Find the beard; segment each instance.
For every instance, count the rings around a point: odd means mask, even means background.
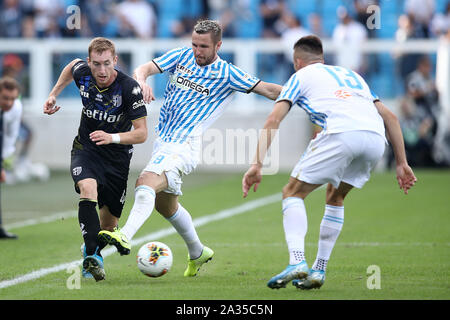
[[[205,66],[211,64],[213,62],[214,56],[210,56],[212,57],[203,57],[200,59],[197,57],[195,57],[196,63],[200,66]]]

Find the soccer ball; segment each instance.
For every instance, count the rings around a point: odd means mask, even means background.
[[[165,244],[161,242],[152,241],[143,245],[139,250],[137,254],[137,265],[140,271],[144,274],[150,277],[159,277],[167,273],[170,269],[172,265],[173,259],[172,253],[170,248]]]

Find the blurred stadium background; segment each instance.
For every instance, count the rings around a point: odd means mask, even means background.
[[[378,94],[399,117],[402,122],[410,160],[415,167],[448,167],[450,163],[450,96],[450,1],[446,0],[307,0],[93,0],[3,0],[0,9],[0,74],[15,76],[22,84],[23,124],[17,150],[16,171],[10,172],[8,182],[12,184],[36,177],[46,178],[47,170],[68,170],[70,146],[78,128],[81,106],[76,86],[72,84],[62,92],[58,100],[63,109],[52,117],[42,114],[42,106],[63,67],[75,57],[87,57],[87,47],[91,37],[104,36],[115,40],[119,54],[119,68],[129,74],[139,65],[174,47],[190,45],[190,36],[193,24],[200,18],[218,19],[224,27],[224,43],[219,53],[221,57],[230,61],[265,81],[283,84],[294,71],[291,61],[292,44],[300,37],[312,33],[323,38],[326,55],[326,63],[344,65],[361,73],[374,92]],[[222,158],[232,149],[237,154],[244,152],[244,162],[215,159],[199,165],[198,171],[243,172],[253,155],[253,148],[239,143],[230,147],[231,140],[226,141],[225,129],[231,129],[233,134],[241,134],[248,143],[256,138],[255,131],[238,131],[261,128],[273,102],[253,94],[237,94],[222,118],[213,125],[211,134],[204,139],[204,147],[219,139],[218,145],[223,147]],[[280,130],[278,166],[281,171],[289,171],[302,153],[312,134],[312,128],[304,112],[295,107]],[[146,143],[136,146],[132,164],[132,170],[139,170],[147,163],[154,138],[153,128],[156,124],[167,76],[158,75],[148,80],[155,92],[158,100],[148,105],[150,136]],[[392,165],[392,156],[388,150],[378,169],[383,169]],[[424,126],[425,119],[432,119],[432,125]],[[26,172],[31,167],[35,173]]]
[[[299,37],[312,33],[321,37],[324,43],[326,63],[343,65],[359,72],[373,90],[398,116],[401,122],[410,163],[415,167],[419,182],[407,198],[397,189],[393,171],[374,174],[369,186],[361,192],[355,191],[348,204],[349,218],[332,263],[333,272],[325,290],[304,294],[309,299],[448,299],[448,206],[445,196],[449,189],[450,143],[450,0],[77,0],[1,0],[0,5],[0,74],[14,76],[22,84],[23,124],[13,167],[9,172],[7,183],[1,185],[1,205],[4,227],[19,235],[20,241],[10,241],[1,247],[0,289],[11,285],[6,282],[36,270],[79,259],[80,232],[76,222],[77,201],[69,171],[71,145],[78,128],[81,109],[79,94],[74,83],[65,89],[57,101],[62,110],[50,117],[42,113],[42,106],[63,67],[74,58],[86,58],[89,40],[98,35],[114,39],[119,55],[119,68],[129,74],[139,65],[170,49],[190,44],[192,25],[200,18],[218,19],[224,27],[224,40],[219,55],[265,81],[283,84],[294,71],[290,61],[292,45]],[[1,290],[0,298],[39,299],[90,298],[100,299],[123,298],[122,292],[134,293],[126,298],[208,299],[221,298],[296,299],[291,290],[277,292],[266,290],[264,279],[285,262],[286,253],[279,214],[279,202],[275,201],[239,216],[200,229],[202,239],[217,249],[217,260],[205,271],[207,276],[198,278],[195,286],[181,277],[186,248],[177,235],[162,238],[173,248],[177,261],[171,274],[150,286],[143,280],[134,265],[123,259],[112,256],[107,268],[113,284],[109,291],[88,282],[82,284],[89,290],[67,290],[65,270],[26,284]],[[215,143],[215,154],[199,165],[195,173],[185,179],[183,203],[195,218],[248,203],[241,198],[240,179],[255,150],[250,145],[274,103],[253,94],[236,94],[230,106],[204,137],[204,154]],[[314,130],[302,109],[294,108],[280,127],[277,166],[281,174],[267,176],[254,198],[273,197],[287,180],[288,174],[311,138]],[[134,180],[149,159],[167,75],[158,75],[147,81],[154,89],[157,99],[149,105],[148,125],[150,134],[146,143],[135,146],[126,205],[121,221],[124,222],[132,204]],[[308,202],[311,232],[308,238],[308,260],[313,257],[321,215],[324,193],[323,188],[312,195]],[[366,267],[374,263],[381,265],[383,273],[383,291],[367,290],[365,285]],[[168,223],[154,213],[139,235],[153,234]],[[392,165],[392,156],[388,149],[377,171],[387,171]],[[229,262],[236,255],[235,242],[240,244],[241,263]]]

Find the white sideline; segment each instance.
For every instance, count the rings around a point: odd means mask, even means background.
[[[23,221],[12,223],[4,225],[5,229],[11,229],[20,228],[33,225],[51,222],[58,220],[61,220],[69,218],[77,217],[77,211],[75,210],[72,210],[68,211],[64,211],[60,212],[50,215],[37,218],[28,219]]]
[[[272,195],[247,202],[241,205],[220,211],[216,213],[203,216],[193,220],[194,225],[197,227],[207,224],[214,221],[220,220],[252,210],[275,202],[280,201],[280,207],[282,196],[280,192]],[[74,265],[78,265],[82,263],[82,259],[78,259],[67,263],[60,264],[47,268],[43,268],[9,280],[1,281],[0,284],[0,289],[6,288],[15,285],[37,279],[49,274],[59,272],[65,270],[70,266]],[[176,230],[172,227],[163,229],[131,241],[131,245],[135,246],[152,240],[158,239],[176,233]],[[116,247],[111,247],[102,251],[102,256],[106,257],[116,252]]]

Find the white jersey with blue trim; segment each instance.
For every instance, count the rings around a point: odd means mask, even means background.
[[[294,73],[283,87],[277,101],[286,100],[292,104],[297,104],[307,112],[311,121],[322,128],[326,133],[334,133],[359,130],[373,131],[385,137],[384,123],[373,102],[379,98],[374,94],[361,76],[354,71],[338,66],[327,65],[320,63],[314,63],[303,68]]]
[[[223,60],[219,57],[210,65],[200,66],[196,63],[192,48],[185,47],[174,49],[153,60],[160,71],[169,73],[169,78],[164,95],[164,102],[160,112],[159,123],[156,129],[159,136],[163,141],[183,143],[190,137],[199,137],[223,112],[225,107],[230,101],[232,96],[235,91],[248,93],[258,84],[260,80],[230,63]]]

